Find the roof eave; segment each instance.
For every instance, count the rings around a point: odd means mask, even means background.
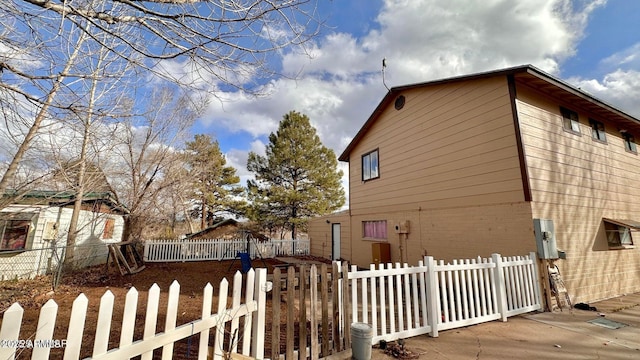
[[[349,156],[350,152],[373,124],[375,120],[394,98],[396,94],[398,94],[404,91],[427,86],[481,78],[501,76],[520,72],[524,72],[533,67],[532,65],[523,65],[504,69],[459,76],[442,79],[393,87],[386,94],[370,116],[346,148],[338,158],[339,161],[349,162]]]

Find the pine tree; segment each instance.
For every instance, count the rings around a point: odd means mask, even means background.
[[[249,214],[250,218],[268,228],[283,227],[291,229],[292,236],[295,240],[297,228],[304,228],[308,219],[314,216],[327,214],[340,208],[345,203],[345,195],[341,185],[342,171],[338,170],[335,152],[323,145],[306,115],[292,111],[284,116],[276,133],[270,134],[265,156],[261,156],[253,152],[249,154],[247,168],[255,174],[256,181],[248,181],[249,199],[252,203]]]
[[[236,169],[230,166],[226,166],[226,159],[220,150],[218,142],[213,140],[207,135],[195,135],[194,141],[186,143],[185,161],[189,166],[189,175],[195,182],[193,196],[197,206],[197,217],[201,217],[201,228],[212,225],[214,219],[222,213],[242,214],[246,205],[245,201],[240,198],[245,190],[239,185],[240,179],[236,174]]]

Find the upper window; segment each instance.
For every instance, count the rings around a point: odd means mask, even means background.
[[[362,156],[362,180],[364,181],[377,178],[379,177],[379,162],[378,151],[377,149],[373,151],[366,154]]]
[[[606,137],[604,123],[589,118],[589,122],[592,129],[592,136],[593,140],[594,140],[606,143]]]
[[[622,132],[622,136],[624,140],[625,150],[632,153],[637,154],[637,150],[636,143],[634,137],[630,134],[626,132]]]
[[[387,239],[387,220],[378,220],[376,221],[362,221],[363,227],[363,237],[373,239]]]
[[[25,250],[27,239],[31,222],[30,220],[0,220],[0,251],[21,250]]]
[[[606,231],[608,246],[611,248],[615,248],[628,247],[633,245],[633,241],[631,233],[632,229],[637,229],[637,223],[632,222],[627,220],[614,220],[604,219],[605,233]]]
[[[560,109],[563,119],[563,128],[568,131],[576,134],[580,134],[579,119],[577,112],[561,107]]]

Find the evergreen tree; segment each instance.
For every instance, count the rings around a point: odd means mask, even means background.
[[[341,185],[342,172],[337,169],[337,160],[334,152],[323,145],[306,115],[293,111],[284,116],[276,133],[270,134],[265,156],[261,156],[253,152],[249,154],[247,168],[255,174],[256,180],[248,182],[249,199],[252,203],[248,216],[271,230],[275,227],[286,227],[291,229],[293,238],[296,238],[296,229],[300,227],[304,228],[308,219],[313,216],[327,214],[340,208],[345,203],[345,195]]]
[[[226,159],[220,150],[218,142],[213,140],[207,135],[195,135],[194,141],[186,142],[185,160],[189,167],[189,176],[195,181],[193,195],[196,205],[196,217],[201,217],[201,228],[212,225],[221,213],[242,214],[246,205],[245,201],[239,197],[245,192],[239,183],[240,179],[236,174],[236,169],[230,166],[226,166]]]

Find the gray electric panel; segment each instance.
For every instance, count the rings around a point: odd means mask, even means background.
[[[540,259],[558,259],[559,257],[556,242],[553,220],[544,219],[534,219],[534,229],[537,247],[537,252]]]

